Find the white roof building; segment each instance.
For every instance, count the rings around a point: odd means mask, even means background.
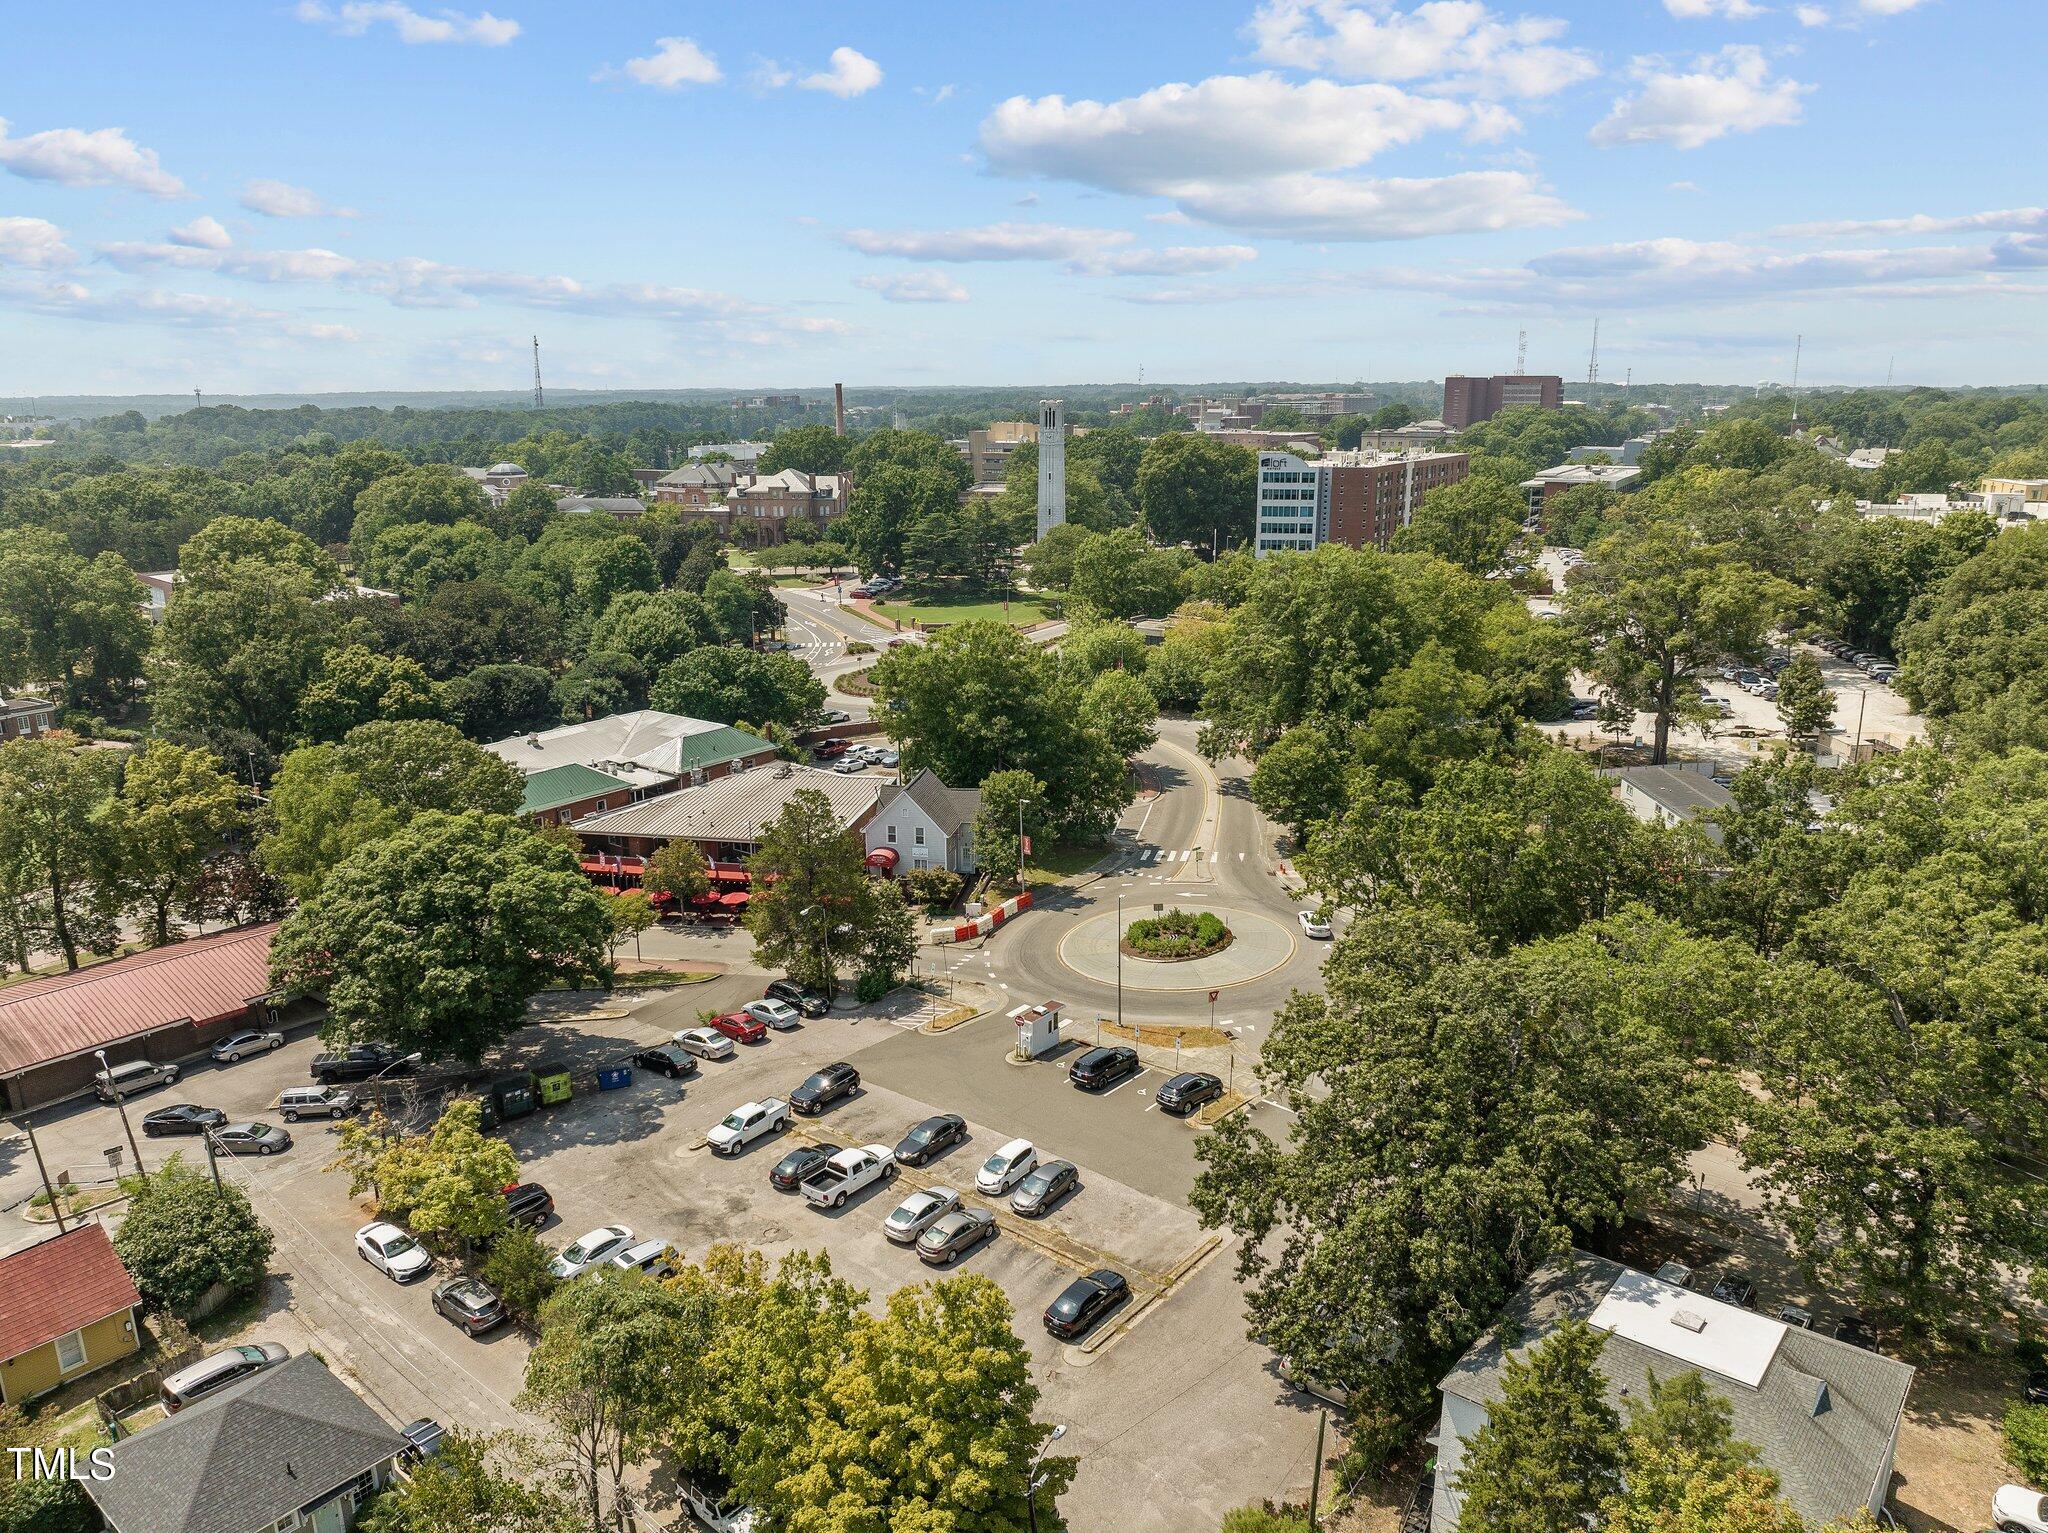
[[[730,769],[768,759],[776,753],[766,741],[729,725],[652,710],[638,710],[492,742],[483,747],[529,777],[546,770],[572,764],[589,767],[632,785],[638,795],[722,766]]]

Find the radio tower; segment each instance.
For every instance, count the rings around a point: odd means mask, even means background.
[[[195,402],[195,410],[203,407],[203,402],[200,388],[195,387],[193,391]]]
[[[1795,346],[1795,360],[1792,374],[1791,389],[1793,398],[1792,420],[1795,427],[1799,419],[1799,404],[1798,393],[1800,372],[1803,355],[1803,333],[1796,337]]]
[[[1596,317],[1593,334],[1587,378],[1588,388],[1588,404],[1592,399],[1592,393],[1599,380],[1599,359],[1598,348],[1599,342],[1600,320]]]
[[[534,364],[533,393],[533,408],[537,411],[544,409],[544,393],[540,365],[540,355],[537,334],[532,340]]]
[[[1518,334],[1518,344],[1515,369],[1516,376],[1520,377],[1526,375],[1527,332],[1526,328],[1522,328]]]

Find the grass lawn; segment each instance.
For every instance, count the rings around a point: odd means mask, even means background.
[[[1027,874],[1034,878],[1048,877],[1054,880],[1074,879],[1086,874],[1112,849],[1108,844],[1085,845],[1060,842],[1051,844],[1035,843],[1028,863]]]
[[[918,622],[931,626],[978,620],[990,620],[1022,627],[1044,620],[1049,614],[1043,599],[1026,596],[1013,596],[1006,606],[1000,598],[991,598],[985,593],[941,592],[909,592],[904,599],[873,603],[876,613],[907,623]]]

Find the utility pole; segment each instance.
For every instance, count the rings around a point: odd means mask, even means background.
[[[143,1183],[147,1185],[148,1175],[125,1106],[125,1098],[112,1079],[112,1070],[104,1050],[94,1051],[114,1097],[137,1169]]]
[[[1323,1468],[1325,1431],[1327,1424],[1327,1410],[1320,1412],[1315,1456],[1312,1464],[1310,1496],[1307,1515],[1308,1533],[1317,1533],[1317,1513],[1321,1473]]]
[[[66,1230],[62,1208],[56,1189],[51,1182],[33,1126],[33,1112],[29,1111],[23,1114],[22,1121],[27,1131],[33,1155],[60,1234],[64,1234]]]
[[[540,363],[540,349],[537,334],[532,337],[533,361],[533,407],[536,412],[544,409],[544,394]]]

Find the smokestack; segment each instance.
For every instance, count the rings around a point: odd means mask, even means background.
[[[841,437],[845,436],[845,413],[843,383],[834,383],[834,419],[835,433]]]

